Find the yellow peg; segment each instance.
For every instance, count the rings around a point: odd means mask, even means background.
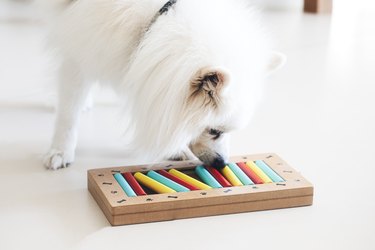
[[[254,162],[250,161],[245,163],[247,164],[246,165],[250,167],[259,177],[260,178],[262,179],[264,183],[272,183],[273,181],[258,167]]]
[[[213,188],[209,186],[200,181],[197,180],[175,169],[171,169],[170,171],[169,169],[169,173],[181,179],[198,188],[204,190],[212,189]]]
[[[238,178],[228,166],[225,166],[221,171],[225,178],[234,186],[243,186],[242,182],[238,179]]]
[[[134,175],[135,179],[140,183],[156,192],[160,194],[165,193],[175,193],[176,191],[160,183],[145,175],[140,172],[136,172]]]

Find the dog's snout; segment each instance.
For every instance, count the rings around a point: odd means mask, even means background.
[[[189,146],[193,154],[207,166],[211,166],[217,169],[221,169],[225,167],[225,166],[228,161],[228,139],[227,141],[228,135],[224,133],[220,138],[216,140],[212,140],[211,136],[207,136],[204,132],[198,140]]]
[[[214,158],[213,163],[212,161],[211,166],[217,169],[221,169],[225,167],[226,163],[223,157],[219,155],[218,156]]]
[[[211,166],[219,170],[225,167],[226,165],[226,159],[221,155],[217,153],[213,154],[209,154],[205,153],[207,154],[202,154],[198,156],[197,157],[202,161],[204,165],[209,166]]]

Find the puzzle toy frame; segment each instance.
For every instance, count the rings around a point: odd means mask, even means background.
[[[313,205],[313,185],[291,167],[276,154],[270,153],[269,154],[249,155],[231,157],[231,162],[240,162],[262,160],[266,163],[280,176],[286,181],[282,182],[228,187],[214,189],[164,194],[155,194],[133,197],[128,197],[112,175],[116,173],[156,170],[174,168],[182,171],[192,169],[201,163],[197,161],[167,162],[149,165],[117,167],[88,170],[88,189],[112,225],[121,225],[170,220],[216,215],[284,208]]]

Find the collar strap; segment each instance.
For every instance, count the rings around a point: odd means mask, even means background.
[[[157,20],[159,16],[166,14],[170,9],[171,8],[176,4],[177,0],[170,0],[164,4],[162,8],[158,11],[152,19],[148,26],[147,25],[146,32],[147,32],[156,21]]]
[[[172,0],[168,1],[159,11],[158,14],[159,16],[164,14],[168,12],[168,10],[176,4],[177,0]]]

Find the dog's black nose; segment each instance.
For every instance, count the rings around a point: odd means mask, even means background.
[[[221,156],[219,156],[215,158],[211,164],[211,166],[219,170],[225,167],[226,164],[224,160]]]

